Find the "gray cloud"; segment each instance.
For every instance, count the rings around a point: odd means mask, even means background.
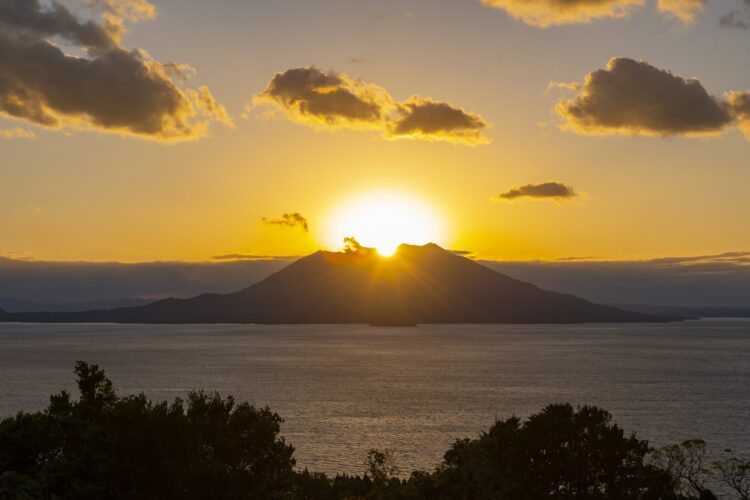
[[[672,257],[643,261],[607,261],[588,258],[538,262],[518,262],[484,261],[480,263],[516,278],[533,283],[544,288],[578,295],[596,302],[686,306],[719,306],[750,307],[750,252],[732,252],[723,254],[692,257]],[[194,296],[205,292],[226,293],[240,290],[267,277],[292,261],[276,258],[265,260],[235,260],[207,263],[172,262],[129,264],[107,263],[21,261],[0,257],[0,297],[12,297],[43,302],[65,302],[101,300],[128,297],[154,298]]]
[[[694,257],[682,257],[666,258],[643,261],[600,261],[588,259],[547,262],[482,262],[490,267],[518,279],[531,282],[543,288],[577,295],[599,303],[626,304],[666,305],[692,307],[710,306],[721,307],[750,307],[750,252],[734,252],[725,254]]]
[[[177,141],[197,138],[204,135],[211,120],[231,125],[231,120],[223,107],[213,97],[206,87],[195,89],[181,87],[176,84],[166,66],[150,57],[145,51],[126,49],[119,44],[119,34],[111,26],[119,14],[127,19],[138,19],[131,9],[139,12],[152,4],[142,0],[108,0],[104,25],[81,20],[64,6],[53,2],[48,9],[37,0],[1,0],[0,5],[0,114],[50,128],[90,129],[163,141]],[[55,41],[74,47],[82,53],[82,57],[67,54]]]
[[[750,29],[750,17],[746,14],[738,10],[734,10],[722,16],[719,21],[720,26],[724,28],[741,29]]]
[[[514,187],[507,191],[497,196],[498,201],[515,201],[521,199],[545,199],[557,201],[568,200],[578,197],[578,195],[573,188],[562,183],[558,182],[547,182],[539,184],[530,184]]]
[[[0,257],[0,297],[17,298],[41,302],[72,302],[127,298],[159,299],[169,297],[189,297],[208,292],[225,293],[241,290],[279,270],[290,262],[282,259],[240,260],[207,263],[169,262],[136,263],[132,264],[71,262],[24,261]]]
[[[646,62],[625,58],[612,58],[605,69],[597,70],[587,75],[583,84],[560,84],[579,92],[574,99],[560,101],[556,107],[557,114],[564,120],[563,128],[577,133],[594,135],[614,134],[656,136],[699,135],[718,133],[733,125],[739,117],[738,112],[744,109],[746,93],[736,93],[726,99],[713,96],[695,79],[686,79],[655,67]]]
[[[343,73],[325,72],[315,67],[291,69],[275,75],[264,90],[253,98],[253,106],[271,105],[281,110],[292,121],[315,128],[327,130],[347,129],[380,131],[386,139],[400,139],[409,138],[436,141],[458,142],[471,145],[489,142],[482,134],[487,124],[480,116],[443,102],[416,96],[404,102],[397,102],[383,87],[352,78]]]
[[[302,228],[305,232],[309,232],[309,227],[308,220],[300,214],[295,212],[296,213],[284,213],[279,219],[274,219],[262,218],[263,222],[269,225],[281,226],[293,228],[298,227]]]
[[[290,69],[282,73],[277,73],[269,83],[264,91],[254,98],[254,102],[275,104],[285,111],[291,119],[305,124],[324,125],[328,127],[365,128],[377,128],[388,108],[393,106],[392,100],[386,91],[378,86],[353,79],[342,73],[326,72],[314,67]]]
[[[487,128],[487,123],[479,115],[454,107],[446,103],[417,97],[413,97],[399,106],[398,116],[389,126],[389,135],[394,138],[403,137],[419,138],[429,140],[442,140],[471,143],[477,143],[488,142],[483,135],[483,130]]]

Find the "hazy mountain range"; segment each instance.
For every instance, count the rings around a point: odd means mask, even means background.
[[[296,261],[268,278],[241,291],[228,294],[205,294],[189,299],[165,299],[145,306],[83,312],[18,313],[4,316],[6,321],[50,322],[179,323],[253,323],[276,324],[303,323],[337,323],[395,325],[409,325],[431,323],[552,323],[668,321],[666,317],[622,310],[609,306],[595,304],[572,295],[543,290],[531,284],[516,280],[433,244],[422,246],[402,245],[394,257],[384,259],[371,249],[340,253],[322,251]]]
[[[212,262],[194,263],[187,262],[113,263],[27,261],[0,257],[0,298],[0,308],[13,312],[40,310],[78,311],[94,309],[138,305],[130,300],[151,301],[170,297],[185,298],[207,292],[230,293],[262,280],[292,262],[294,258],[234,254],[217,257]],[[702,315],[718,308],[733,308],[741,311],[750,309],[750,267],[746,251],[725,254],[635,261],[605,261],[594,258],[520,262],[480,261],[484,265],[517,279],[533,283],[545,289],[576,295],[597,303],[690,308],[687,315],[694,316],[697,308]],[[105,306],[96,306],[101,301],[110,302]]]

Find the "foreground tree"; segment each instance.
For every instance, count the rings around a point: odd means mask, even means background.
[[[476,439],[457,440],[445,455],[443,462],[434,472],[413,471],[408,480],[402,479],[392,451],[370,450],[362,476],[338,475],[332,478],[323,474],[294,470],[293,448],[279,436],[281,418],[269,409],[234,403],[234,398],[192,391],[184,401],[153,403],[143,395],[119,396],[101,369],[80,361],[76,366],[79,394],[76,400],[66,391],[52,397],[44,412],[24,413],[0,421],[0,500],[104,499],[393,500],[659,500],[716,499],[707,486],[716,484],[746,500],[750,489],[750,462],[730,451],[725,459],[707,464],[705,443],[696,439],[653,452],[646,442],[624,433],[605,410],[587,406],[576,409],[567,404],[551,405],[524,421],[515,417],[500,421]]]
[[[750,459],[739,457],[730,450],[725,450],[729,457],[713,462],[711,469],[711,474],[717,481],[737,494],[740,500],[750,500]]]
[[[569,404],[549,406],[523,423],[517,417],[498,422],[478,439],[458,441],[446,454],[444,463],[434,476],[438,498],[487,500],[492,499],[525,500],[544,499],[675,499],[674,483],[669,475],[644,461],[649,449],[647,442],[625,434],[617,425],[612,424],[610,414],[594,407],[583,407],[576,410]]]
[[[232,397],[223,399],[217,394],[191,392],[185,401],[177,399],[172,403],[153,403],[142,394],[124,397],[118,396],[103,371],[95,365],[79,362],[75,367],[80,395],[75,401],[67,391],[54,396],[45,412],[18,415],[0,422],[0,498],[120,499],[131,498],[148,499],[235,498],[262,499],[283,498],[293,485],[293,450],[279,435],[281,418],[266,408],[257,409],[247,404],[236,404]]]

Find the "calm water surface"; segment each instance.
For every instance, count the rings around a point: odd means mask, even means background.
[[[370,448],[394,448],[402,469],[434,468],[453,439],[477,435],[499,418],[527,415],[552,402],[601,405],[612,413],[619,424],[658,445],[702,436],[716,451],[727,447],[750,452],[750,320],[711,320],[662,325],[506,326],[434,326],[414,328],[377,328],[358,326],[222,326],[42,325],[0,324],[0,415],[44,408],[49,394],[74,387],[72,368],[77,359],[101,364],[123,394],[143,391],[155,399],[173,398],[195,388],[217,390],[260,405],[267,405],[284,417],[283,434],[296,446],[298,465],[325,472],[361,473],[366,452]]]

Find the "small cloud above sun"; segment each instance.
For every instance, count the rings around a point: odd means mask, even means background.
[[[369,193],[354,197],[338,206],[329,217],[326,224],[326,245],[337,250],[343,247],[345,238],[353,238],[364,247],[375,248],[380,255],[386,257],[393,255],[402,243],[421,245],[433,242],[438,244],[443,243],[444,229],[438,211],[418,198],[399,192],[384,191]]]

